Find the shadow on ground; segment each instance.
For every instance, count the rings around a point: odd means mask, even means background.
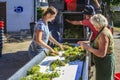
[[[19,51],[15,53],[7,53],[2,55],[2,57],[0,57],[0,80],[6,80],[11,76],[18,70],[23,66],[29,61],[28,52],[26,51]]]
[[[114,34],[114,39],[120,39],[120,33],[116,33],[118,34]]]

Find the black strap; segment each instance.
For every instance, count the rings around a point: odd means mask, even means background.
[[[98,33],[95,37],[94,40],[90,41],[92,42],[96,41],[95,40],[101,32],[102,32],[105,27],[103,27]]]
[[[47,52],[44,50],[45,55],[47,56]]]

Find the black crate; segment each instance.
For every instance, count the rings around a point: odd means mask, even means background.
[[[48,0],[48,4],[49,6],[53,6],[59,11],[63,11],[64,9],[64,0]]]
[[[79,20],[77,21],[83,20],[83,14],[82,14],[79,12],[63,12],[62,15],[62,19],[61,19],[62,21],[62,25],[60,29],[61,37],[61,42],[66,42],[75,43],[80,40],[86,40],[87,39],[86,36],[86,27],[85,27],[81,25],[73,25],[65,21],[67,20],[64,19],[75,20]]]
[[[53,22],[51,22],[48,24],[51,35],[58,41],[60,41],[60,31],[59,33],[60,27],[61,25],[57,23]]]
[[[76,11],[78,11],[79,12],[84,10],[85,6],[86,5],[88,0],[77,0],[77,4]]]

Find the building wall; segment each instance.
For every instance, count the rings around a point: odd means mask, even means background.
[[[6,10],[7,14],[6,12],[7,17],[6,15],[7,23],[6,21],[7,27],[6,25],[7,29],[7,32],[16,32],[21,30],[22,29],[29,29],[29,24],[32,20],[32,17],[34,17],[34,2],[33,1],[35,0],[0,0],[1,1],[6,1],[6,6],[7,10],[6,8],[7,12]]]

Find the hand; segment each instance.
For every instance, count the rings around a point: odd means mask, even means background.
[[[58,52],[51,48],[50,53],[53,54],[58,55]]]
[[[90,46],[90,44],[89,46],[90,41],[78,41],[77,43],[81,45],[84,49],[88,50]]]
[[[60,44],[59,46],[62,51],[64,50],[64,45]]]
[[[86,43],[85,43],[81,45],[84,49],[89,51],[90,47],[90,45]]]
[[[58,52],[57,52],[53,50],[52,49],[51,54],[59,55]]]
[[[78,41],[77,43],[81,45],[86,43],[87,44],[91,43],[89,42],[91,41]]]

